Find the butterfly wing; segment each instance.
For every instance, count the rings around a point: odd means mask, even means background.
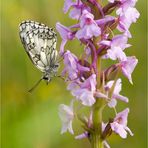
[[[57,59],[57,53],[56,46],[57,38],[56,34],[53,30],[53,29],[43,24],[37,23],[39,22],[29,21],[25,21],[21,23],[19,29],[20,27],[20,37],[23,45],[28,55],[33,63],[40,71],[45,72],[56,63]]]

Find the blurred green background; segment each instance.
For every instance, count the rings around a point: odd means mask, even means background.
[[[58,106],[62,103],[69,104],[70,100],[72,97],[66,89],[66,84],[60,79],[56,78],[47,86],[43,81],[32,94],[27,93],[27,91],[41,76],[41,72],[34,67],[27,56],[20,41],[18,33],[18,26],[21,21],[28,19],[45,23],[46,24],[51,27],[55,27],[56,22],[59,21],[66,25],[71,25],[72,23],[68,16],[63,14],[62,10],[63,6],[63,0],[9,0],[5,1],[3,0],[1,7],[1,64],[1,93],[2,99],[1,103],[2,135],[1,142],[3,148],[56,148],[60,147],[67,148],[79,148],[83,147],[88,148],[90,147],[89,143],[86,139],[82,140],[75,140],[73,136],[68,133],[62,135],[60,134],[61,124],[58,114]],[[140,12],[141,16],[137,23],[132,25],[131,30],[134,37],[128,41],[133,46],[125,52],[129,55],[134,55],[139,59],[139,63],[133,74],[133,79],[134,85],[129,84],[126,78],[123,78],[123,87],[122,94],[129,97],[130,101],[129,104],[119,103],[118,111],[120,111],[126,107],[130,106],[130,111],[128,124],[134,134],[133,138],[129,136],[125,141],[118,136],[114,136],[108,140],[112,148],[118,148],[146,148],[146,104],[147,104],[146,97],[146,72],[147,68],[146,55],[147,51],[146,46],[147,38],[146,34],[147,30],[146,25],[146,1],[142,0],[137,3],[137,8]],[[67,49],[72,49],[76,54],[78,49],[78,44],[74,44],[67,46]],[[79,132],[79,128],[74,125],[77,135]],[[59,37],[57,48],[59,48],[61,39]]]

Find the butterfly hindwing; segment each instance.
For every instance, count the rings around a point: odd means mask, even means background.
[[[20,24],[20,37],[24,47],[28,55],[33,63],[37,68],[43,72],[47,72],[47,70],[55,64],[57,60],[57,53],[56,46],[57,38],[56,34],[53,30],[53,29],[43,24],[37,23],[39,22],[29,21],[25,21]]]

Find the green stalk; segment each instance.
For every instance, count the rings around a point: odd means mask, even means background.
[[[103,142],[101,138],[102,132],[102,114],[104,106],[104,101],[101,100],[103,99],[97,99],[95,104],[93,106],[93,124],[94,132],[92,134],[92,148],[103,148]]]
[[[93,106],[93,118],[92,116],[93,124],[93,133],[91,133],[91,137],[92,135],[91,140],[92,148],[103,148],[103,142],[101,138],[102,132],[102,113],[104,106],[104,100],[102,99],[97,98],[95,104]],[[98,68],[97,71],[98,71],[97,76],[97,85],[98,83],[97,87],[98,89],[101,85],[101,58],[102,57],[98,56],[97,67]]]

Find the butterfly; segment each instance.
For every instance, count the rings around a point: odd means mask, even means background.
[[[40,80],[45,80],[47,83],[47,85],[50,81],[52,77],[56,76],[56,74],[58,70],[59,65],[58,58],[58,51],[56,50],[57,36],[53,29],[54,28],[50,28],[44,24],[33,21],[25,20],[27,21],[23,21],[19,26],[19,33],[21,41],[25,49],[25,50],[33,64],[43,73],[43,76],[41,78],[29,91],[30,92],[42,81]]]

